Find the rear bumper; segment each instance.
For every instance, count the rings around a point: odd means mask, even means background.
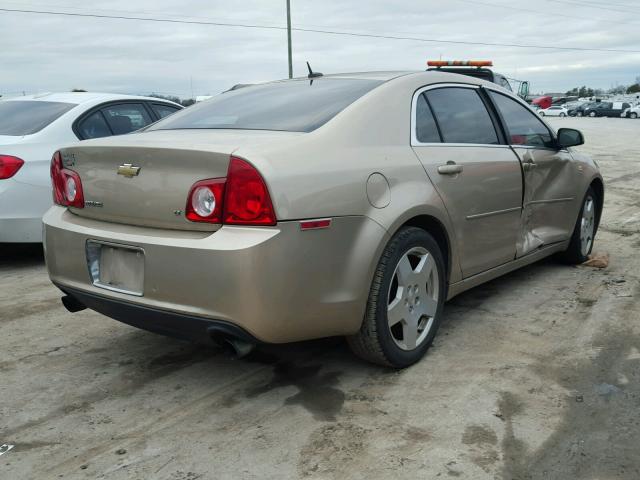
[[[257,339],[247,332],[234,324],[228,322],[152,308],[99,295],[72,288],[56,285],[64,292],[88,308],[114,319],[138,328],[169,336],[200,343],[210,343],[212,339],[219,335],[237,338],[250,343],[260,343]]]
[[[82,302],[81,295],[92,295],[87,306],[107,315],[133,325],[135,320],[145,324],[140,327],[179,336],[180,331],[206,331],[207,325],[193,327],[193,319],[231,324],[261,342],[281,343],[335,335],[348,335],[356,332],[360,327],[375,266],[386,241],[386,231],[368,217],[356,216],[334,218],[329,229],[301,231],[298,221],[280,222],[276,227],[223,227],[215,233],[164,230],[109,223],[78,217],[62,207],[53,206],[44,217],[45,255],[49,274],[53,282]],[[92,283],[87,263],[86,245],[88,240],[110,242],[139,248],[144,251],[144,287],[142,297],[104,289]],[[139,312],[166,312],[158,317],[158,325],[154,324],[155,314]],[[135,315],[122,314],[123,304]]]

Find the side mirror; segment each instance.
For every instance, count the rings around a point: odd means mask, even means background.
[[[578,146],[584,144],[584,137],[582,133],[578,130],[569,128],[560,128],[557,133],[557,141],[558,147],[562,149],[574,146]]]

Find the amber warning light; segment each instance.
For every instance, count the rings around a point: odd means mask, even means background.
[[[427,60],[427,66],[432,67],[460,66],[473,67],[484,67],[493,66],[493,62],[489,60],[470,60],[466,61],[456,60],[449,61],[445,60]]]

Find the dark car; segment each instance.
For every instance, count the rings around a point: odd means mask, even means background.
[[[625,102],[599,102],[584,109],[583,114],[587,116],[594,117],[620,117],[622,113],[625,109],[630,108],[630,104]]]
[[[576,106],[568,109],[568,115],[571,116],[575,117],[575,116],[579,117],[584,116],[584,110],[593,106],[597,106],[600,102],[586,102],[588,103],[583,103]]]

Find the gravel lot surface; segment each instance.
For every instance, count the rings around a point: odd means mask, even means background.
[[[49,283],[40,249],[0,245],[0,442],[16,446],[0,457],[0,479],[159,479],[164,480],[326,478],[351,479],[425,478],[514,479],[640,479],[640,120],[575,118],[551,120],[554,125],[582,128],[588,143],[581,149],[595,156],[606,180],[605,212],[594,250],[611,254],[608,269],[564,266],[548,259],[464,293],[445,306],[445,322],[425,360],[399,373],[364,364],[352,356],[340,338],[260,349],[249,358],[236,360],[222,353],[134,329],[90,311],[70,314],[60,305],[60,293]]]

